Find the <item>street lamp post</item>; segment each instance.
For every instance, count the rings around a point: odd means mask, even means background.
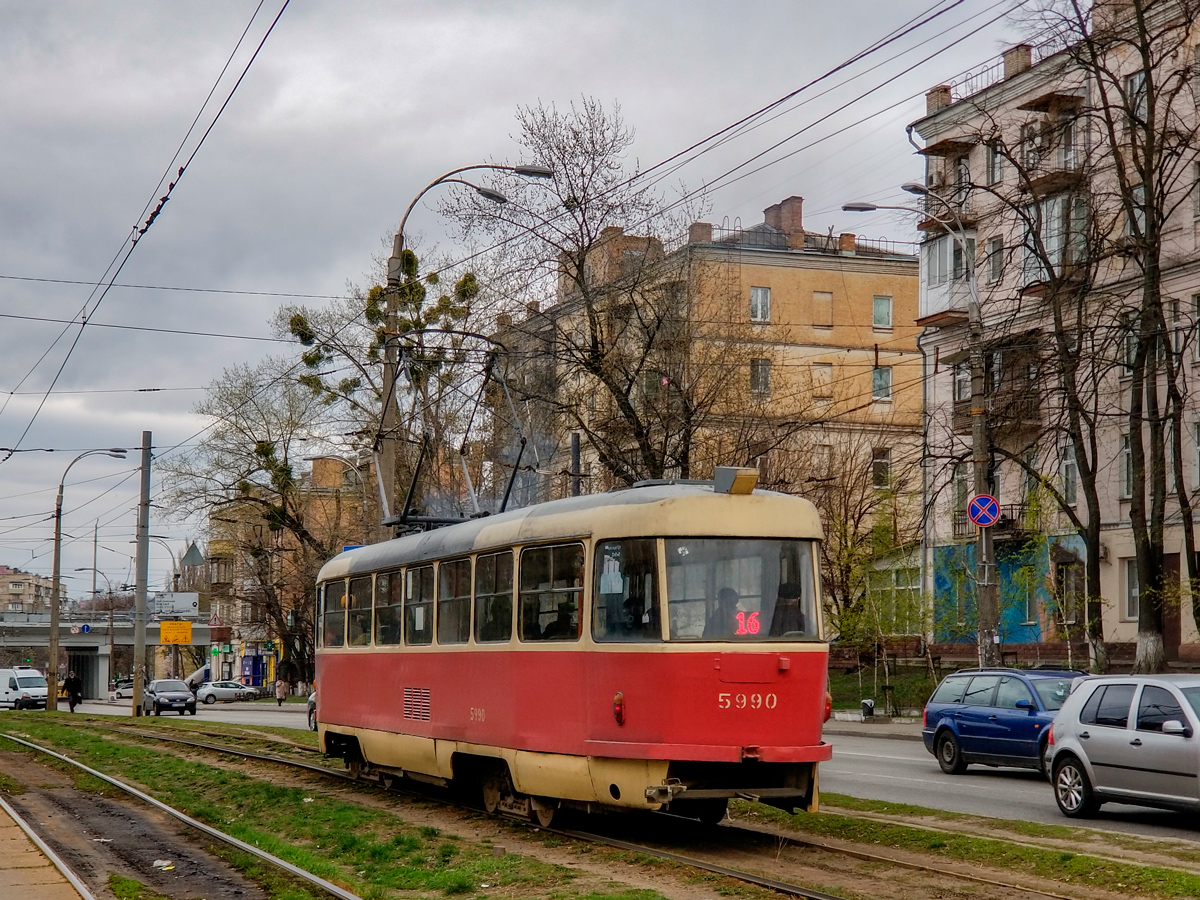
[[[973,256],[969,249],[965,227],[954,206],[950,201],[919,183],[909,182],[900,187],[908,193],[932,198],[940,203],[951,218],[947,220],[925,209],[901,205],[882,205],[862,202],[843,205],[843,210],[849,212],[869,212],[879,210],[896,210],[912,212],[932,218],[944,227],[961,249],[968,288],[969,361],[971,378],[970,412],[972,425],[973,490],[975,495],[987,494],[988,445],[986,414],[982,319]],[[977,527],[976,559],[977,611],[978,618],[977,635],[978,658],[980,666],[996,666],[1000,664],[999,641],[999,598],[994,557],[994,546],[990,527]]]
[[[67,475],[76,462],[88,456],[101,454],[120,459],[126,459],[126,450],[119,448],[88,450],[78,455],[67,466],[58,486],[55,509],[55,524],[53,554],[52,592],[50,608],[49,658],[46,675],[47,681],[47,711],[57,709],[60,601],[61,575],[62,514],[64,486]]]
[[[536,178],[552,178],[555,172],[549,167],[537,165],[523,165],[477,164],[454,169],[437,178],[420,191],[405,210],[394,238],[392,254],[388,261],[385,330],[388,336],[385,342],[385,364],[382,382],[383,405],[380,423],[380,440],[376,449],[376,474],[379,485],[382,519],[388,524],[396,499],[396,442],[397,411],[395,393],[399,358],[397,344],[391,338],[397,334],[397,318],[399,293],[403,279],[402,259],[405,246],[405,227],[409,216],[422,197],[436,186],[447,183],[457,183],[466,185],[488,200],[502,204],[507,202],[507,197],[498,191],[476,185],[455,176],[467,171],[480,170],[506,171],[518,175]]]
[[[95,585],[96,574],[102,576],[106,583],[107,598],[109,651],[108,674],[108,680],[111,684],[115,679],[115,640],[113,631],[114,627],[113,594],[111,581],[106,574],[94,567],[88,567],[76,568],[75,571],[92,571],[93,581],[92,595],[93,609],[98,591]]]

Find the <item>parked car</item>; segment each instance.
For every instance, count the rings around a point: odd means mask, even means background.
[[[220,681],[216,682],[206,682],[200,686],[195,695],[197,700],[206,704],[212,704],[218,701],[238,701],[256,698],[257,694],[254,688],[246,686],[234,681]]]
[[[143,715],[149,715],[152,710],[157,717],[164,711],[178,711],[181,716],[187,713],[196,716],[197,708],[196,698],[185,683],[178,679],[152,680],[143,695],[142,705]]]
[[[994,668],[960,670],[944,678],[925,705],[922,734],[926,749],[936,757],[942,770],[949,774],[960,774],[972,763],[1030,768],[1047,771],[1043,759],[1051,723],[1070,692],[1072,683],[1086,673],[1070,670]]]
[[[47,704],[47,681],[40,671],[30,666],[15,666],[11,668],[0,669],[0,705],[18,709],[45,709]]]
[[[115,684],[111,692],[112,699],[121,700],[119,699],[130,698],[133,696],[134,683],[133,679],[120,679]]]
[[[308,728],[313,731],[318,731],[317,708],[317,692],[313,691],[309,696],[307,702]]]
[[[1095,676],[1080,683],[1054,719],[1047,758],[1057,804],[1069,818],[1093,815],[1102,803],[1112,801],[1172,809],[1200,811],[1200,792],[1196,791],[1200,769],[1200,676],[1190,675]]]

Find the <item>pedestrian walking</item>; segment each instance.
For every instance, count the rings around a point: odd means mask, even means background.
[[[277,706],[281,707],[288,694],[288,684],[286,680],[282,678],[279,678],[276,683],[275,690],[275,694],[277,701]]]
[[[82,681],[72,670],[65,681],[63,686],[68,698],[70,712],[73,713],[82,700]]]

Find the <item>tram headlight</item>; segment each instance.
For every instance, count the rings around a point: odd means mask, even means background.
[[[832,714],[832,697],[831,693],[827,691],[825,696],[824,713],[823,722],[828,722]]]
[[[614,697],[613,702],[613,712],[614,718],[618,725],[623,725],[625,718],[625,701],[622,692],[617,692]]]

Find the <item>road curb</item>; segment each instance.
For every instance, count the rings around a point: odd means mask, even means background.
[[[919,726],[914,729],[910,728],[899,728],[895,726],[884,724],[876,725],[829,722],[824,727],[823,734],[827,736],[848,736],[882,738],[923,742],[923,738]]]

